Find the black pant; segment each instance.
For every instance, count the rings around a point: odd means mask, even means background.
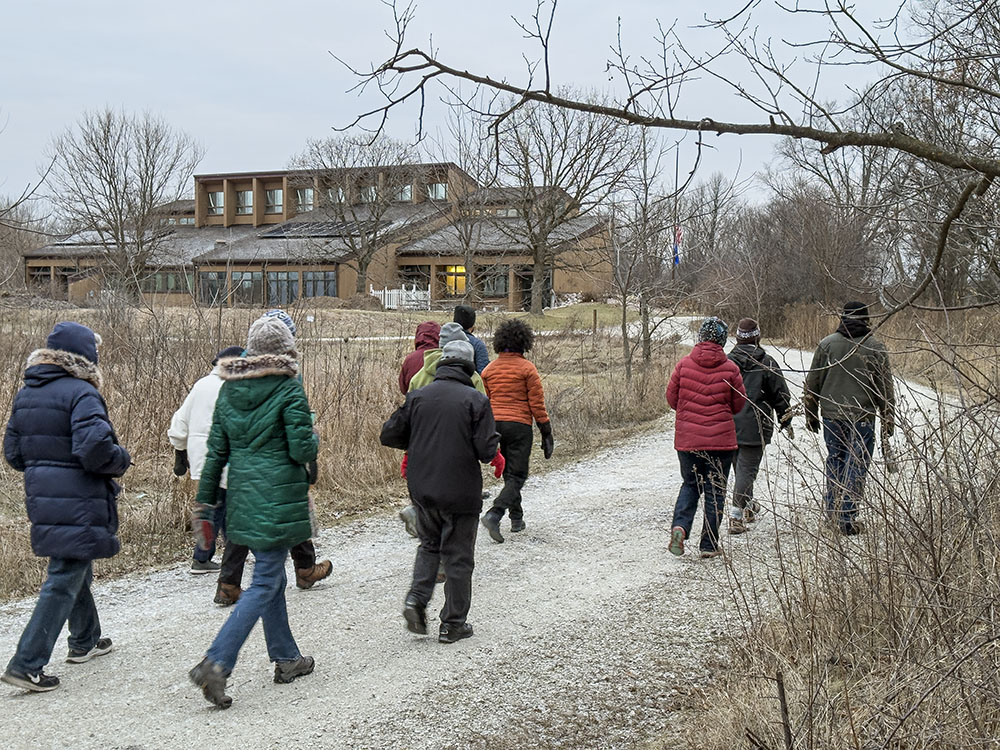
[[[440,613],[441,624],[460,625],[465,623],[471,604],[475,541],[479,524],[478,514],[450,513],[417,505],[417,528],[420,541],[415,560],[412,584],[406,599],[426,606],[432,597],[440,564],[443,563],[446,576],[444,587],[445,603]]]
[[[493,508],[501,512],[508,511],[511,519],[523,519],[521,490],[528,477],[530,457],[533,439],[532,426],[517,422],[498,421],[496,425],[500,438],[500,450],[506,461],[503,474],[504,486],[494,501]]]
[[[240,586],[247,557],[250,550],[247,546],[237,544],[227,539],[221,563],[221,566],[218,583]],[[295,570],[308,569],[315,565],[316,559],[315,548],[312,540],[307,540],[296,545],[291,548],[291,555]]]
[[[699,451],[695,452],[677,451],[681,472],[682,484],[676,502],[672,526],[683,528],[686,538],[690,537],[694,518],[700,496],[705,495],[703,523],[699,547],[703,551],[714,551],[718,546],[720,520],[724,507],[727,482],[735,451]]]
[[[754,503],[754,496],[753,487],[764,453],[764,445],[740,445],[737,452],[734,469],[735,477],[735,483],[733,505],[737,508],[742,509],[749,508],[753,509]]]

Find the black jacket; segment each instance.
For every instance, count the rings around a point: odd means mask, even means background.
[[[747,402],[739,413],[734,416],[738,445],[763,445],[769,443],[773,435],[775,411],[780,420],[788,412],[790,405],[790,392],[781,370],[776,361],[760,347],[753,344],[739,344],[729,354],[729,359],[739,366],[747,396]]]
[[[383,445],[408,451],[407,475],[409,491],[414,503],[422,507],[454,513],[479,513],[482,509],[482,476],[479,462],[489,463],[498,450],[499,438],[488,398],[474,388],[469,374],[460,364],[438,365],[435,381],[421,389],[407,393],[405,403],[383,424],[380,440]]]

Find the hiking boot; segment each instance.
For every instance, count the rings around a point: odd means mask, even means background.
[[[313,672],[314,668],[314,659],[310,656],[301,656],[297,659],[286,661],[279,661],[275,663],[274,682],[280,684],[285,684],[290,683],[299,677],[307,675]]]
[[[721,549],[718,548],[714,549],[700,550],[700,557],[703,559],[710,559],[719,556],[723,554]]]
[[[514,533],[518,533],[525,530],[526,525],[522,518],[514,519],[512,517],[511,522],[510,530]]]
[[[761,509],[759,503],[754,500],[744,511],[743,517],[746,524],[748,524],[756,522]]]
[[[406,629],[413,633],[423,635],[427,635],[426,618],[426,607],[411,599],[407,599],[404,605],[403,615],[406,621]]]
[[[330,575],[332,571],[332,564],[329,560],[325,560],[308,568],[296,569],[296,586],[300,589],[304,590],[312,588],[315,583],[324,579]]]
[[[500,528],[500,521],[502,517],[502,513],[496,509],[492,509],[484,514],[481,519],[481,523],[487,530],[490,536],[496,543],[504,543],[504,538],[501,533]]]
[[[88,650],[69,649],[66,662],[71,663],[84,663],[95,657],[109,653],[113,647],[111,638],[99,638],[95,645]]]
[[[399,517],[403,522],[406,533],[413,537],[418,537],[417,526],[417,514],[415,506],[411,504],[398,512]]]
[[[240,597],[242,593],[241,587],[237,585],[222,583],[218,583],[217,590],[213,602],[224,607],[233,605]]]
[[[684,554],[684,545],[685,533],[683,528],[679,526],[672,527],[670,541],[668,546],[668,550],[672,555],[681,556]]]
[[[460,625],[452,625],[441,623],[439,630],[439,642],[444,643],[454,643],[458,641],[473,636],[473,627],[468,623],[464,623]]]
[[[209,573],[218,573],[221,568],[220,564],[210,560],[202,562],[202,561],[193,560],[189,572],[193,575],[201,575]]]
[[[745,533],[747,530],[747,522],[745,518],[735,518],[731,517],[729,520],[729,535],[737,535]]]
[[[226,682],[229,672],[222,665],[209,661],[207,657],[189,672],[189,677],[193,683],[201,689],[205,699],[221,709],[228,709],[232,703],[232,698],[225,694]]]
[[[31,673],[20,673],[12,671],[8,669],[0,677],[0,681],[31,692],[47,692],[56,689],[60,683],[59,678],[51,675],[47,675],[42,671]]]

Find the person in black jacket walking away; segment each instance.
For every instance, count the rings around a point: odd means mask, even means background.
[[[740,320],[736,333],[737,343],[728,356],[740,369],[747,395],[746,405],[734,416],[738,448],[735,464],[735,489],[729,527],[730,534],[745,533],[748,524],[756,520],[760,505],[754,500],[753,486],[763,457],[765,446],[770,443],[774,430],[774,415],[778,415],[779,429],[785,429],[790,440],[793,436],[790,407],[790,392],[779,365],[759,344],[761,332],[757,320],[746,318]]]
[[[499,439],[489,400],[471,385],[474,371],[474,349],[468,342],[456,341],[445,345],[433,383],[408,394],[404,403],[383,425],[380,437],[382,445],[409,451],[407,478],[409,491],[417,510],[417,528],[420,541],[415,562],[411,587],[406,597],[403,612],[407,629],[418,634],[427,634],[426,607],[433,593],[440,561],[446,572],[445,603],[440,613],[439,642],[450,644],[473,635],[473,627],[466,621],[471,602],[475,542],[482,504],[482,479],[479,463],[497,461],[496,476],[503,472],[502,460],[498,456]]]
[[[114,478],[121,477],[132,463],[128,452],[119,444],[101,394],[102,378],[97,365],[100,337],[87,327],[70,321],[56,324],[43,349],[32,352],[27,361],[23,388],[17,393],[4,438],[4,454],[9,465],[24,473],[27,512],[31,527],[31,547],[38,557],[50,557],[46,579],[33,613],[21,637],[15,653],[0,680],[36,693],[57,689],[60,679],[43,672],[64,624],[69,623],[68,663],[82,663],[112,651],[112,640],[103,636],[91,588],[93,559],[112,557],[119,551],[117,497],[120,489]]]

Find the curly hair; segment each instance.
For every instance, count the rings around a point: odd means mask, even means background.
[[[523,354],[531,350],[533,344],[534,334],[530,326],[521,319],[510,319],[501,323],[497,328],[494,335],[493,346],[496,353],[506,352],[514,352]]]

